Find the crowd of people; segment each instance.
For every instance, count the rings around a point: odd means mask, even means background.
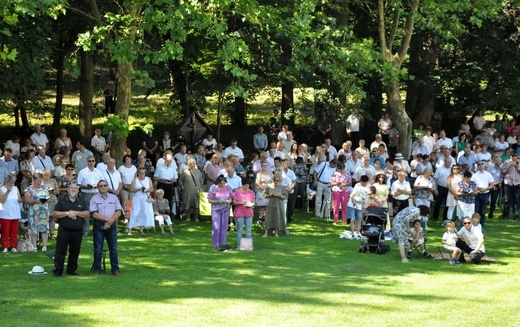
[[[294,222],[294,208],[314,203],[315,217],[328,218],[332,214],[334,224],[349,223],[354,238],[361,237],[363,214],[369,204],[383,207],[393,225],[402,260],[407,261],[409,256],[404,247],[419,245],[410,217],[420,217],[427,227],[428,217],[424,210],[433,208],[431,219],[438,220],[443,202],[448,236],[442,242],[453,254],[453,264],[462,260],[462,253],[485,253],[479,233],[465,222],[477,213],[480,217],[480,227],[485,228],[486,218],[493,218],[499,196],[504,194],[507,199],[502,217],[507,219],[512,210],[515,219],[519,219],[520,191],[520,135],[514,120],[498,117],[494,122],[486,122],[481,112],[463,123],[453,139],[449,139],[445,130],[435,133],[431,127],[420,125],[414,130],[410,154],[400,153],[397,144],[399,134],[388,115],[384,114],[378,123],[379,133],[367,140],[362,128],[363,117],[354,109],[346,120],[347,139],[338,150],[332,144],[330,136],[332,125],[324,113],[317,125],[317,144],[313,147],[296,141],[297,137],[286,125],[281,125],[277,110],[269,122],[269,134],[260,126],[253,138],[253,145],[243,152],[234,138],[226,148],[209,133],[192,155],[184,144],[175,151],[169,133],[165,132],[161,141],[150,131],[144,138],[137,156],[133,157],[130,149],[126,149],[122,165],[116,169],[116,160],[110,156],[110,143],[97,128],[89,146],[80,140],[74,144],[63,128],[52,147],[41,126],[36,125],[33,134],[27,140],[15,135],[5,143],[0,163],[0,216],[3,252],[15,252],[20,221],[26,222],[28,237],[35,247],[41,243],[41,251],[47,251],[48,240],[55,237],[55,224],[59,223],[55,275],[62,275],[64,255],[69,247],[69,263],[67,273],[76,274],[78,252],[81,240],[92,232],[94,236],[94,274],[99,273],[103,241],[107,238],[113,274],[120,275],[117,254],[117,227],[119,218],[124,216],[127,235],[136,229],[142,234],[157,224],[165,234],[164,222],[173,235],[172,216],[189,221],[200,221],[199,204],[205,200],[211,204],[212,234],[212,247],[218,249],[227,242],[231,212],[237,232],[236,242],[239,248],[243,237],[251,238],[251,227],[255,208],[265,229],[264,238],[272,231],[275,237],[289,234],[287,224]],[[405,219],[398,219],[405,209],[414,211]],[[457,240],[452,235],[458,224],[459,229]]]

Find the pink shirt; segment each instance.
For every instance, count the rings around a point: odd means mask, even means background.
[[[241,188],[236,190],[234,194],[234,198],[235,200],[240,202],[245,201],[254,203],[255,197],[255,196],[254,192],[250,189],[244,192]],[[240,218],[252,218],[254,214],[253,212],[253,208],[249,208],[244,206],[245,205],[236,205],[234,213],[235,217]]]

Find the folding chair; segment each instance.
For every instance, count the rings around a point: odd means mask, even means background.
[[[426,221],[422,219],[421,220],[421,226],[423,230],[424,237],[424,241],[423,243],[426,253],[428,253],[428,256],[425,257],[433,257],[428,252],[426,249],[427,241],[428,239],[426,227]],[[417,251],[422,257],[423,255],[421,249],[421,244],[416,244],[413,249],[409,250],[409,254],[410,256],[415,252]],[[413,228],[413,221],[409,223],[411,228]]]

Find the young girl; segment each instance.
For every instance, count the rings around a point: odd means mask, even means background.
[[[455,246],[458,238],[455,232],[455,222],[449,221],[445,224],[446,231],[443,235],[442,240],[443,245],[444,243],[444,248],[451,252],[451,256],[450,261],[450,265],[461,264],[458,260],[461,254],[461,249]]]
[[[417,219],[413,221],[413,227],[410,231],[411,236],[410,247],[410,251],[409,249],[406,256],[410,257],[413,251],[412,249],[416,247],[418,244],[421,248],[423,256],[428,257],[431,255],[425,250],[424,241],[424,231],[421,225],[421,220]]]

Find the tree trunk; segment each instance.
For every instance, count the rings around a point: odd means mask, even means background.
[[[282,73],[282,83],[281,87],[282,91],[281,108],[281,120],[282,124],[287,124],[290,130],[294,130],[294,83],[284,78],[286,77]],[[289,68],[292,64],[292,45],[288,39],[285,39],[280,42],[281,52],[282,65]],[[290,112],[289,118],[286,118],[286,112]]]
[[[63,94],[64,72],[64,59],[65,61],[64,48],[58,50],[56,62],[56,70],[57,68],[56,77],[56,96],[54,112],[53,116],[52,135],[56,136],[60,134],[59,133],[61,123],[62,107]]]
[[[409,52],[410,54],[409,71],[410,75],[416,76],[413,80],[409,80],[407,87],[406,110],[413,122],[413,126],[417,126],[420,122],[426,125],[431,125],[432,117],[434,113],[434,108],[436,85],[433,77],[435,73],[437,59],[439,51],[439,47],[433,43],[433,38],[427,33],[422,32],[417,34],[411,39]]]
[[[92,52],[81,51],[80,55],[81,59],[80,82],[80,93],[79,116],[79,130],[81,139],[88,144],[87,142],[92,135],[92,121],[93,117],[92,112],[93,85],[94,77],[94,65]]]
[[[367,139],[367,140],[374,139],[375,135],[378,131],[377,124],[378,121],[382,115],[383,109],[383,86],[381,80],[372,76],[368,81],[364,87],[364,91],[366,92],[366,96],[364,101],[365,105],[362,114],[364,118],[363,123],[363,137]],[[355,145],[356,147],[359,145]]]
[[[132,63],[119,63],[116,73],[116,81],[118,86],[116,95],[118,99],[115,110],[118,117],[126,121],[128,120],[129,110],[131,103],[131,93],[132,95],[131,86],[132,86],[131,81],[130,74],[133,70],[133,66]],[[115,159],[118,166],[122,163],[123,154],[126,147],[126,138],[118,138],[113,135],[111,146],[111,157]]]
[[[233,118],[233,126],[238,128],[242,128],[246,126],[247,125],[246,118],[246,103],[244,98],[242,97],[235,97],[234,109]]]
[[[386,91],[388,107],[390,110],[391,118],[394,126],[396,126],[400,134],[398,146],[398,152],[402,153],[408,159],[410,152],[412,129],[412,123],[406,112],[400,93],[400,85],[399,81],[395,80],[390,82],[386,87]]]
[[[186,115],[189,111],[189,105],[188,96],[189,92],[184,69],[184,65],[183,61],[175,60],[169,60],[168,65],[173,82],[174,94],[176,94],[178,99],[184,115]]]

